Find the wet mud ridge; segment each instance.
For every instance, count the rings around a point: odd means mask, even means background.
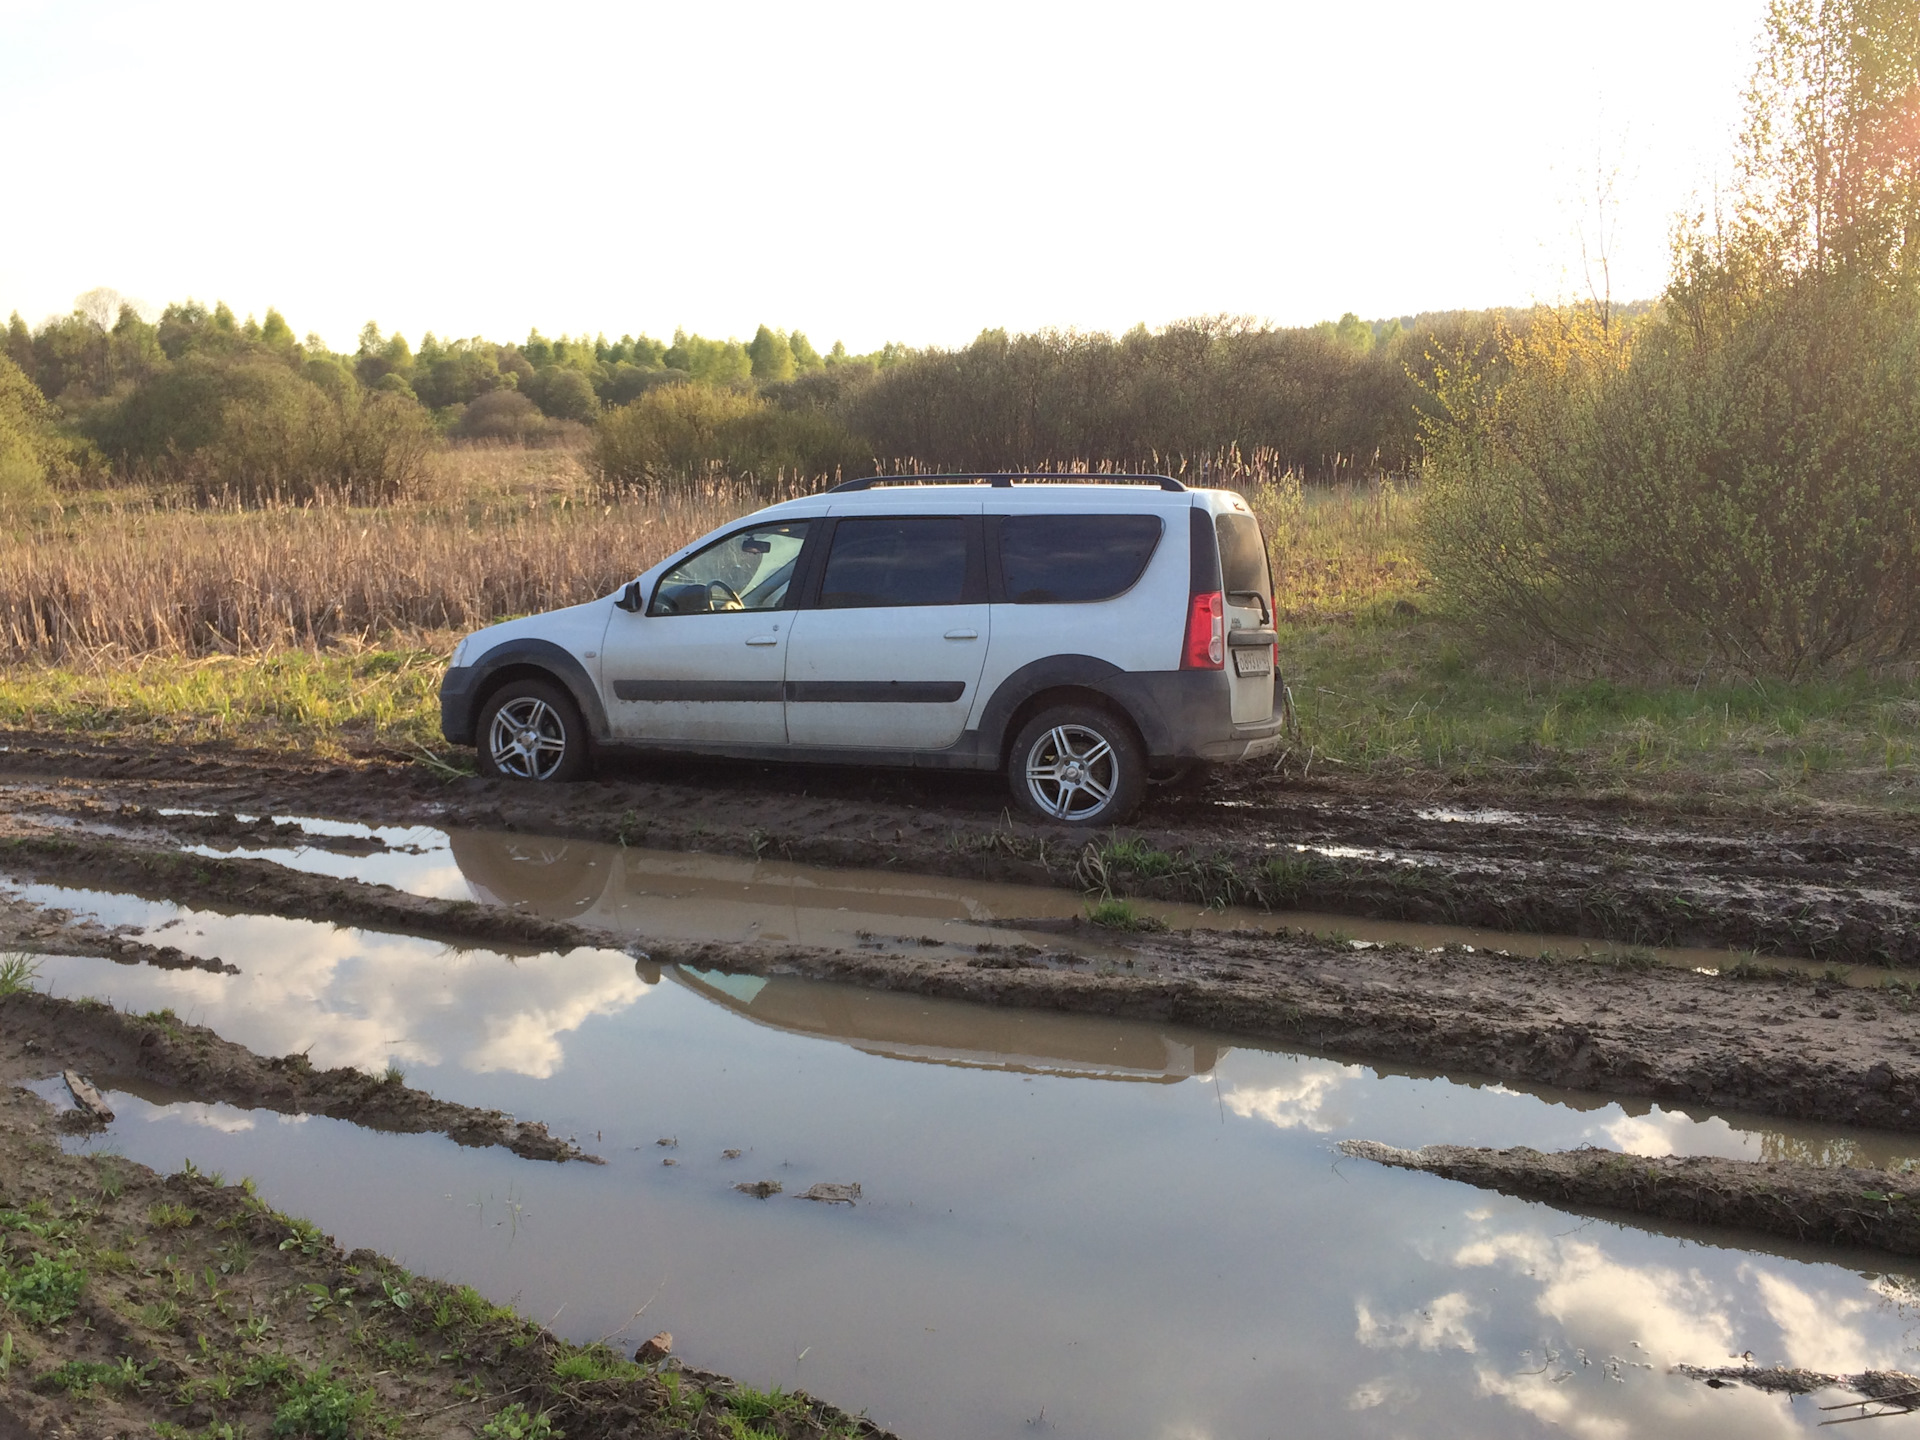
[[[1352,1138],[1338,1144],[1341,1154],[1393,1167],[1415,1170],[1524,1198],[1579,1208],[1597,1208],[1678,1221],[1717,1225],[1830,1244],[1860,1245],[1900,1255],[1920,1255],[1920,1177],[1845,1166],[1821,1166],[1785,1161],[1746,1161],[1715,1157],[1651,1157],[1594,1149],[1542,1153],[1525,1146],[1502,1150],[1441,1144],[1410,1150]]]
[[[555,789],[428,776],[420,766],[328,765],[222,749],[99,747],[18,735],[0,756],[0,779],[13,812],[159,824],[161,809],[322,814],[366,823],[492,829],[842,866],[888,866],[917,873],[1087,888],[1165,900],[1249,903],[1389,919],[1584,936],[1630,944],[1730,947],[1839,963],[1920,964],[1920,819],[1877,812],[1693,811],[1533,792],[1440,795],[1418,800],[1349,785],[1283,779],[1251,767],[1223,773],[1193,794],[1155,795],[1124,835],[1096,835],[1011,819],[1001,785],[981,777],[814,767],[684,762],[609,766],[600,780]],[[276,843],[277,822],[164,817],[177,832],[242,847]]]
[[[256,1435],[374,1434],[431,1437],[564,1434],[572,1440],[665,1440],[665,1436],[720,1440],[746,1433],[796,1440],[895,1440],[886,1430],[803,1393],[765,1395],[679,1361],[657,1346],[631,1361],[608,1344],[574,1345],[465,1286],[417,1275],[365,1248],[346,1254],[313,1224],[269,1207],[251,1187],[189,1172],[166,1177],[118,1156],[63,1154],[46,1104],[12,1085],[35,1060],[0,1041],[0,1278],[26,1277],[7,1310],[6,1367],[0,1371],[0,1435],[100,1440],[133,1434]]]
[[[75,1070],[104,1085],[117,1080],[142,1082],[192,1099],[289,1114],[319,1114],[397,1133],[441,1132],[463,1145],[500,1146],[531,1160],[601,1162],[571,1142],[549,1134],[544,1124],[442,1100],[388,1078],[345,1067],[317,1071],[302,1054],[265,1059],[204,1027],[185,1023],[166,1011],[134,1017],[95,1001],[67,1001],[29,990],[0,997],[0,1048],[31,1058],[44,1071]]]

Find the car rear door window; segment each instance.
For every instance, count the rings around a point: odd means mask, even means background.
[[[1130,589],[1141,577],[1163,533],[1162,521],[1155,515],[1123,514],[1006,515],[999,519],[999,552],[1005,599],[1014,604],[1082,603],[1109,599]]]
[[[1258,597],[1259,607],[1264,611],[1272,591],[1268,557],[1257,522],[1248,514],[1226,513],[1215,516],[1215,528],[1219,543],[1224,587],[1229,596]]]
[[[964,602],[968,568],[968,520],[955,516],[934,517],[858,518],[841,519],[835,528],[820,590],[819,609],[958,605]]]

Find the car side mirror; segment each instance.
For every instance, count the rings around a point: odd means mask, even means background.
[[[628,583],[614,603],[618,608],[629,613],[638,613],[643,607],[643,598],[639,581],[637,580]]]

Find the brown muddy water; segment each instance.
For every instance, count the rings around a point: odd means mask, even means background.
[[[892,948],[903,942],[952,950],[1019,938],[1043,948],[1059,944],[1058,929],[1020,929],[1020,919],[1057,923],[1085,918],[1089,901],[1075,890],[908,874],[882,869],[841,869],[498,832],[370,826],[279,815],[316,835],[377,842],[387,848],[368,855],[340,854],[321,847],[188,846],[190,854],[243,854],[311,873],[383,883],[411,893],[442,898],[474,898],[545,916],[666,940],[773,941],[827,948]],[[1134,900],[1133,909],[1174,929],[1299,929],[1364,945],[1466,946],[1523,955],[1580,956],[1629,948],[1587,938],[1293,911]],[[1767,964],[1875,986],[1908,974],[1876,966],[1836,967],[1800,959],[1767,957]],[[1666,964],[1709,971],[1752,958],[1749,953],[1706,948],[1635,949]],[[1124,934],[1084,927],[1073,938],[1074,949],[1091,957],[1129,955]],[[1359,854],[1339,847],[1295,847],[1304,853]],[[1464,812],[1422,812],[1437,822],[1463,817]]]
[[[312,1217],[347,1247],[374,1246],[416,1270],[469,1282],[578,1341],[672,1330],[686,1359],[759,1385],[802,1386],[920,1440],[1047,1435],[1097,1437],[1794,1435],[1814,1428],[1822,1400],[1706,1388],[1667,1369],[1741,1356],[1831,1371],[1920,1367],[1911,1338],[1920,1283],[1872,1258],[1617,1223],[1338,1158],[1338,1139],[1615,1149],[1897,1164],[1920,1160],[1920,1141],[1354,1065],[1179,1027],[1001,1010],[803,981],[662,969],[613,949],[516,956],[395,935],[39,885],[18,891],[241,967],[237,976],[44,957],[42,987],[142,1011],[166,1007],[267,1055],[306,1049],[317,1065],[397,1066],[436,1095],[543,1119],[609,1164],[552,1166],[447,1141],[129,1091],[102,1076],[118,1118],[99,1145],[170,1172],[183,1163],[257,1179],[272,1204]],[[468,895],[651,933],[860,943],[860,931],[961,944],[997,938],[986,887],[656,856],[419,832],[380,837],[416,850],[360,858],[307,850],[297,862],[439,895]],[[859,1182],[855,1207],[795,1199],[815,1182]],[[778,1180],[784,1193],[759,1201],[731,1187]]]

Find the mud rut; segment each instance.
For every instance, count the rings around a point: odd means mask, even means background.
[[[1156,795],[1127,831],[1093,836],[1013,821],[992,779],[766,766],[628,763],[584,784],[551,790],[429,775],[422,766],[339,765],[202,751],[19,744],[0,756],[0,874],[499,945],[626,945],[632,937],[359,883],[295,874],[245,853],[284,840],[281,826],[233,817],[295,813],[376,824],[495,829],[687,850],[1060,886],[1163,899],[1223,901],[1591,937],[1618,943],[1738,947],[1835,963],[1920,965],[1920,821],[1846,813],[1670,812],[1627,803],[1498,795],[1413,797],[1243,773],[1213,780],[1195,793]],[[994,1004],[1177,1021],[1333,1055],[1902,1131],[1920,1132],[1920,999],[1910,986],[1848,987],[1756,968],[1715,976],[1597,957],[1588,963],[1391,946],[1362,950],[1298,934],[1196,931],[1133,937],[1130,967],[1077,955],[1070,925],[1055,948],[992,945],[967,958],[722,944],[645,944],[655,963],[795,974]],[[0,946],[110,953],[113,940],[10,911],[0,915]],[[1662,1213],[1613,1173],[1575,1166],[1555,1170],[1554,1199]],[[1782,1193],[1833,1194],[1833,1176],[1776,1163],[1764,1183]],[[1859,1241],[1858,1227],[1797,1221],[1792,1234]],[[1722,1215],[1736,1225],[1771,1229],[1765,1205]],[[1458,1163],[1452,1172],[1470,1183],[1497,1183],[1490,1168]],[[214,841],[230,858],[182,857],[179,846]],[[163,817],[176,806],[212,815]]]

